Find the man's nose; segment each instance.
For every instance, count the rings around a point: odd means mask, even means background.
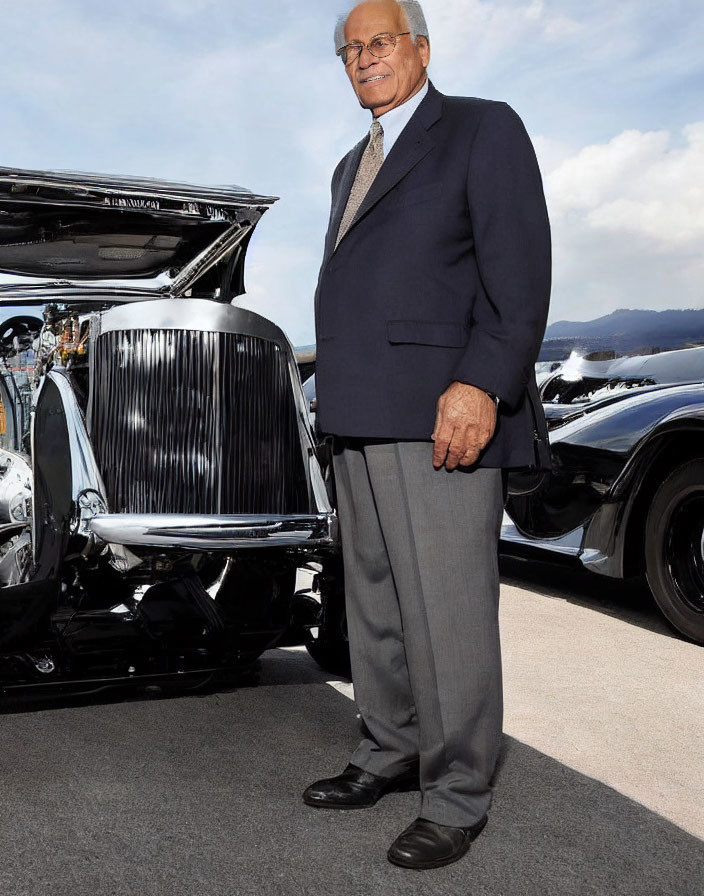
[[[375,63],[377,59],[370,51],[368,47],[364,46],[361,51],[358,62],[360,68],[366,68]]]

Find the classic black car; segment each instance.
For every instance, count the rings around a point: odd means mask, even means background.
[[[312,566],[323,591],[337,588],[337,523],[310,424],[294,352],[283,332],[266,318],[237,306],[236,297],[244,292],[244,254],[256,223],[275,199],[238,188],[208,188],[132,178],[0,169],[0,578],[0,691],[81,685],[85,690],[126,681],[198,680],[246,664],[269,646],[308,639],[311,626],[323,624],[310,652],[326,660],[325,626],[319,603],[309,594],[295,594],[297,570]]]
[[[512,475],[511,492],[501,536],[506,546],[540,550],[576,557],[588,570],[618,578],[645,574],[654,598],[669,622],[686,637],[704,644],[704,346],[600,362],[573,357],[541,384],[541,394],[550,430],[553,470],[545,475]]]

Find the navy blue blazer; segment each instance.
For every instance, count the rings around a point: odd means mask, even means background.
[[[317,350],[316,373],[318,424],[323,432],[344,436],[396,440],[429,440],[434,426],[437,399],[453,380],[475,385],[500,397],[497,431],[480,458],[479,465],[505,468],[546,466],[549,461],[545,423],[535,383],[534,368],[546,324],[550,287],[550,232],[541,179],[532,144],[519,117],[507,104],[479,99],[443,96],[432,86],[389,153],[347,233],[335,249],[335,237],[367,138],[342,158],[333,175],[331,214],[315,301]]]

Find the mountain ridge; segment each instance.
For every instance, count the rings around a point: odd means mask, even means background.
[[[597,351],[613,351],[617,354],[633,354],[680,348],[690,345],[704,343],[704,309],[667,309],[659,311],[644,309],[629,309],[623,308],[589,321],[559,320],[547,326],[539,360],[560,360],[576,350],[584,354]]]

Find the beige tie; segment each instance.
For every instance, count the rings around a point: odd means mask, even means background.
[[[339,228],[335,248],[347,231],[378,172],[384,160],[383,137],[383,126],[375,119],[371,124],[369,141],[363,153]]]

